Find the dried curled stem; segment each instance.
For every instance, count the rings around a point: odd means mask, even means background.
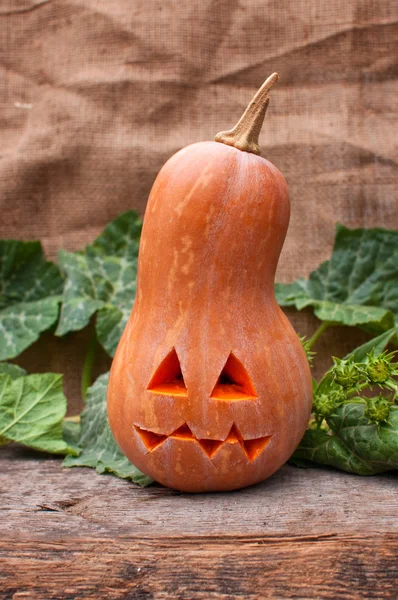
[[[215,136],[214,140],[234,147],[240,150],[260,155],[261,151],[258,142],[261,129],[269,102],[269,92],[275,83],[278,81],[279,77],[277,73],[273,73],[264,83],[257,92],[240,119],[233,129],[219,133]]]

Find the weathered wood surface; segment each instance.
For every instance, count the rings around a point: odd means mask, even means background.
[[[229,494],[188,495],[154,486],[143,490],[111,476],[100,476],[90,469],[61,470],[59,459],[44,458],[38,454],[12,448],[1,450],[0,488],[1,494],[0,599],[52,599],[61,600],[107,598],[115,599],[190,598],[252,599],[263,598],[398,598],[398,476],[392,475],[364,478],[316,469],[302,470],[287,466],[264,484]]]

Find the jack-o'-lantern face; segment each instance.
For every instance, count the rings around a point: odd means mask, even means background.
[[[280,437],[277,433],[275,410],[264,393],[264,386],[258,378],[253,381],[250,375],[251,365],[247,368],[235,351],[223,351],[224,359],[219,367],[212,365],[214,375],[208,376],[210,369],[200,365],[195,361],[181,361],[174,346],[159,362],[148,369],[146,381],[142,378],[136,364],[132,363],[120,372],[122,352],[115,358],[112,374],[125,382],[118,392],[123,394],[124,401],[118,413],[113,413],[113,387],[111,383],[108,400],[110,421],[115,429],[115,423],[123,423],[123,427],[116,427],[123,433],[116,438],[120,446],[131,461],[140,469],[166,485],[189,491],[210,490],[220,488],[220,480],[224,489],[233,489],[263,479],[265,473],[273,470]]]
[[[178,441],[196,445],[211,462],[224,445],[234,445],[248,461],[252,462],[263,452],[271,439],[271,435],[248,439],[244,439],[237,425],[233,423],[225,440],[197,438],[189,427],[186,421],[169,435],[149,430],[135,423],[134,427],[146,449],[145,453],[156,453],[166,441]],[[209,399],[227,403],[250,401],[256,402],[258,398],[250,377],[242,364],[231,352],[215,384]],[[147,388],[149,392],[157,396],[165,396],[176,399],[188,398],[188,391],[186,386],[178,357],[175,349],[173,348],[156,370]]]
[[[145,360],[145,352],[138,353],[138,360],[126,363],[125,352],[130,354],[128,329],[113,363],[108,394],[108,409],[109,421],[119,446],[128,458],[142,471],[165,485],[186,491],[226,490],[239,488],[265,479],[287,460],[293,451],[305,426],[308,412],[301,409],[302,385],[307,385],[306,378],[301,382],[297,375],[303,350],[296,334],[292,333],[288,350],[278,344],[257,353],[225,348],[215,358],[219,364],[197,360],[200,353],[192,343],[189,354],[175,347],[167,349],[160,360]],[[311,398],[309,390],[306,400],[310,406]],[[112,378],[119,382],[119,387],[113,384]]]
[[[303,386],[307,386],[306,371],[300,380],[303,350],[296,334],[287,330],[289,345],[276,343],[271,345],[254,331],[249,332],[250,345],[245,342],[245,336],[239,336],[243,341],[240,347],[236,340],[226,341],[214,334],[205,344],[203,340],[195,343],[189,334],[184,341],[170,347],[161,339],[152,347],[139,345],[127,326],[113,363],[108,391],[108,410],[109,422],[121,449],[133,464],[160,483],[185,491],[231,490],[261,481],[270,475],[288,459],[298,442],[307,422],[308,412],[302,409]],[[309,384],[308,393],[304,398],[310,407],[311,401]]]

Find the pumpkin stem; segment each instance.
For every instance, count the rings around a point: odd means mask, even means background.
[[[258,142],[261,129],[269,102],[269,98],[268,93],[279,78],[278,73],[273,73],[263,84],[257,92],[234,128],[228,131],[224,131],[217,134],[214,139],[219,142],[232,146],[240,150],[260,155],[261,151]]]

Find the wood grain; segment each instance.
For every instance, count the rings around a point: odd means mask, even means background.
[[[254,598],[395,598],[398,579],[398,512],[397,475],[364,478],[318,469],[303,470],[287,466],[263,484],[234,493],[190,495],[155,486],[143,490],[111,476],[100,476],[90,469],[62,470],[59,459],[52,459],[18,448],[1,449],[1,474],[0,478],[2,538],[0,544],[0,599],[57,599],[60,600],[106,598],[163,599]]]
[[[35,543],[16,541],[6,547],[6,564],[1,571],[0,585],[3,592],[2,598],[33,598],[37,599],[56,598],[60,600],[107,598],[171,598],[175,599],[242,598],[246,599],[269,598],[328,598],[332,599],[381,598],[396,598],[397,564],[398,541],[390,536],[371,538],[360,536],[354,538],[321,536],[312,538],[228,538],[174,537],[145,540],[88,538],[84,540],[73,538],[66,540]]]

